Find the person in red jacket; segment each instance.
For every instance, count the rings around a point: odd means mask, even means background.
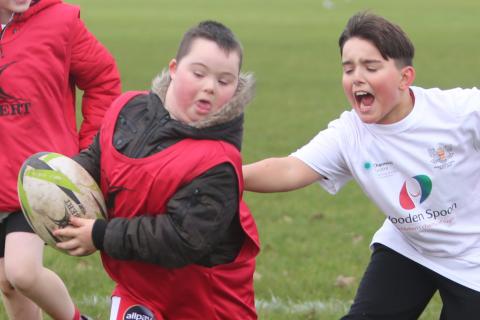
[[[87,147],[100,126],[104,113],[111,103],[121,92],[119,72],[112,56],[87,29],[79,17],[79,8],[56,0],[0,0],[0,131],[1,137],[0,154],[2,190],[0,197],[0,287],[6,312],[11,319],[41,319],[41,309],[55,319],[64,320],[80,319],[80,315],[61,279],[54,273],[43,266],[42,260],[44,243],[31,229],[21,213],[17,193],[17,175],[23,161],[30,155],[40,151],[53,151],[72,156]],[[76,125],[75,94],[76,87],[83,90],[82,111],[84,120],[78,133]]]
[[[254,302],[253,277],[256,256],[259,250],[258,235],[253,217],[242,199],[243,187],[240,152],[243,128],[243,111],[253,97],[255,80],[252,75],[240,73],[242,61],[242,47],[229,28],[215,21],[205,21],[187,31],[182,40],[175,59],[171,60],[168,70],[155,79],[150,92],[137,91],[125,93],[115,101],[107,112],[101,128],[91,147],[74,158],[99,181],[108,206],[109,220],[70,219],[72,226],[54,231],[71,239],[56,245],[77,256],[90,254],[100,249],[104,268],[117,285],[113,293],[110,319],[189,319],[231,319],[248,320],[257,318]]]

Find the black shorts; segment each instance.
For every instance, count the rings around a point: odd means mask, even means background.
[[[348,314],[341,320],[417,320],[435,293],[439,292],[443,305],[439,319],[444,320],[480,320],[480,292],[461,285],[407,258],[385,246],[377,243],[374,247],[370,262],[361,281],[354,301]]]
[[[7,218],[0,222],[0,258],[4,258],[5,248],[5,243],[6,235],[12,232],[23,232],[34,233],[33,229],[31,228],[26,219],[21,211],[17,211],[19,212],[14,212],[10,214]]]

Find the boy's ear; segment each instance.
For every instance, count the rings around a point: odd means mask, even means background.
[[[169,74],[171,79],[174,79],[176,71],[177,66],[177,62],[176,59],[172,59],[169,64]]]
[[[406,66],[401,69],[401,76],[400,89],[404,90],[409,88],[412,84],[414,82],[415,76],[415,68],[414,70],[413,66]]]

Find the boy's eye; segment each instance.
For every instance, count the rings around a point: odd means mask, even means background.
[[[201,72],[197,71],[193,71],[193,73],[196,77],[200,77],[199,78],[204,76],[205,75]]]
[[[229,84],[229,82],[225,80],[218,80],[219,84],[223,86],[225,86]]]

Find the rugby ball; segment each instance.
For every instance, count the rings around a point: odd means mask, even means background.
[[[57,250],[65,252],[56,247],[56,243],[65,240],[52,234],[53,230],[68,226],[70,217],[74,216],[86,218],[106,219],[106,208],[103,196],[100,189],[95,181],[85,169],[71,158],[57,153],[47,152],[40,152],[26,159],[19,172],[18,179],[18,195],[23,213],[32,228],[40,238]]]

